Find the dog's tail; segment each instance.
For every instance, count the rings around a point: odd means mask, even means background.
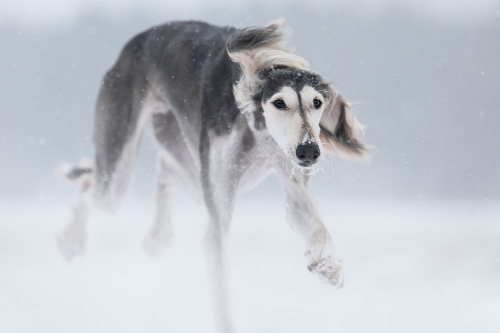
[[[57,174],[62,178],[69,181],[74,182],[81,182],[85,180],[87,182],[91,182],[94,175],[94,169],[93,164],[89,158],[83,158],[79,166],[72,166],[66,163],[60,166],[57,170]]]
[[[227,42],[227,49],[229,53],[239,52],[245,50],[281,45],[285,38],[285,33],[278,30],[283,21],[281,20],[271,22],[267,25],[263,27],[251,27],[237,30],[236,32],[231,35]]]
[[[78,167],[74,167],[66,173],[63,176],[69,180],[76,180],[83,176],[87,174],[92,174],[93,170],[92,168]]]

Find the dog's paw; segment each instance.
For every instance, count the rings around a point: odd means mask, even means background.
[[[66,261],[70,262],[76,257],[82,255],[85,251],[85,242],[86,236],[85,232],[81,232],[80,230],[76,230],[69,228],[61,232],[57,237],[57,244],[62,254]]]
[[[343,287],[344,278],[343,277],[343,264],[342,260],[336,257],[328,256],[329,257],[320,258],[315,260],[311,260],[310,264],[308,266],[309,272],[314,272],[325,282],[339,289]]]
[[[143,247],[150,256],[154,258],[160,258],[170,246],[172,241],[173,236],[171,231],[161,230],[163,231],[151,231],[146,237],[143,244]]]
[[[87,235],[86,230],[86,221],[88,217],[88,210],[84,204],[77,204],[72,207],[72,216],[70,221],[66,227],[57,235],[57,244],[64,258],[70,263],[75,257],[83,254],[85,250],[85,244]]]

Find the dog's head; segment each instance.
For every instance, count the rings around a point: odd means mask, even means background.
[[[272,23],[266,27],[238,30],[228,41],[228,52],[232,60],[240,65],[243,73],[234,88],[235,99],[240,109],[252,121],[252,126],[258,130],[266,129],[287,157],[301,167],[309,167],[318,162],[324,152],[343,157],[348,156],[363,157],[367,150],[361,141],[362,127],[355,118],[350,106],[336,90],[319,75],[309,71],[307,61],[287,51],[282,44],[284,35],[277,31],[279,24]]]

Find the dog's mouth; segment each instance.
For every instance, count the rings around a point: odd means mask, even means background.
[[[314,160],[316,161],[295,161],[297,165],[303,168],[310,168],[317,164],[318,160]]]
[[[297,166],[299,172],[305,175],[312,175],[317,173],[320,169],[318,166],[318,163],[319,159],[313,162],[307,162],[299,161],[296,159],[294,159],[294,163],[293,164]]]
[[[320,157],[313,160],[299,160],[298,158],[294,158],[292,159],[295,165],[297,165],[299,168],[304,170],[305,171],[309,170],[309,171],[318,169],[318,165],[321,159]]]

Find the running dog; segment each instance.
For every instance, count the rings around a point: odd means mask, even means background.
[[[224,249],[236,194],[257,184],[273,170],[284,188],[288,223],[305,241],[308,269],[330,284],[339,287],[343,286],[342,263],[335,252],[331,236],[318,216],[306,188],[309,175],[326,153],[338,157],[365,157],[368,149],[362,142],[362,129],[348,103],[327,80],[310,70],[307,62],[287,49],[279,22],[272,22],[266,26],[241,29],[215,26],[200,22],[173,22],[152,28],[132,38],[123,49],[117,61],[104,77],[96,105],[94,129],[94,158],[88,165],[67,170],[66,177],[77,181],[79,197],[74,206],[72,221],[59,236],[59,245],[67,259],[83,252],[87,211],[84,195],[91,192],[98,201],[111,210],[115,209],[127,189],[134,159],[144,127],[151,122],[160,150],[158,157],[157,206],[156,218],[143,246],[152,254],[157,256],[166,248],[172,237],[171,219],[168,211],[172,184],[179,182],[206,205],[210,217],[206,246],[215,293],[217,320],[220,332],[231,332],[224,285],[225,273]]]

